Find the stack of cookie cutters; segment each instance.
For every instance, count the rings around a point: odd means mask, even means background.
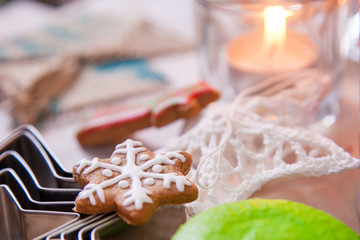
[[[72,173],[65,170],[59,161],[57,161],[51,150],[38,131],[32,125],[23,125],[14,130],[9,137],[4,140],[0,143],[0,215],[1,222],[0,227],[0,239],[99,239],[115,233],[123,229],[126,225],[115,213],[87,216],[73,212],[74,202],[76,197],[81,190],[72,177]]]

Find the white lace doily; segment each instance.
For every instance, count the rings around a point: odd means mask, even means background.
[[[190,152],[193,156],[194,163],[188,177],[199,186],[199,198],[194,202],[186,205],[190,214],[196,214],[216,205],[248,198],[263,185],[270,180],[283,177],[296,175],[315,176],[325,175],[360,166],[360,160],[354,158],[331,140],[316,133],[296,126],[305,125],[324,94],[326,86],[323,81],[306,81],[289,85],[285,89],[261,96],[246,98],[244,94],[239,96],[234,102],[229,104],[223,103],[210,106],[196,126],[182,136],[170,142],[165,148],[169,150],[181,149]]]

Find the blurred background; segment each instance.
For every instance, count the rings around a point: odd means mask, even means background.
[[[195,47],[195,27],[192,1],[168,1],[164,0],[146,1],[115,0],[97,1],[93,0],[59,1],[37,1],[3,1],[0,7],[0,95],[1,102],[0,113],[0,136],[4,138],[15,128],[21,124],[28,123],[35,125],[65,163],[65,167],[70,168],[75,161],[85,156],[93,156],[94,151],[107,155],[111,151],[106,148],[94,149],[82,149],[76,139],[78,125],[96,113],[97,109],[109,106],[131,106],[145,98],[152,98],[169,90],[177,89],[199,81],[199,77]],[[159,137],[157,141],[149,143],[153,150],[163,145],[168,137],[179,133],[182,123],[176,123],[169,129],[150,129],[140,134],[151,135],[155,132]]]
[[[35,125],[68,169],[79,159],[85,157],[108,155],[113,146],[85,149],[80,146],[76,139],[76,135],[79,124],[97,114],[98,109],[109,107],[133,106],[146,100],[200,81],[202,77],[200,72],[197,48],[197,37],[196,20],[193,0],[176,0],[172,1],[158,0],[147,1],[143,0],[81,0],[49,1],[13,0],[0,2],[0,137],[5,137],[15,128],[21,124],[28,123]],[[350,61],[351,78],[358,76],[359,52],[359,22],[358,3],[354,0],[352,12],[347,25],[346,34],[349,40],[345,43],[346,57]],[[136,136],[144,141],[152,149],[160,148],[170,138],[180,133],[184,123],[179,121],[158,129],[151,128],[138,132]],[[157,141],[148,141],[149,136],[157,135]]]

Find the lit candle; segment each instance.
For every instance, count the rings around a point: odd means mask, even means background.
[[[306,36],[287,29],[287,19],[292,13],[281,6],[270,6],[265,8],[264,13],[264,28],[255,30],[247,33],[229,42],[227,49],[228,58],[230,66],[234,69],[244,72],[267,74],[275,73],[304,68],[312,65],[316,61],[318,54],[316,49],[311,42]]]

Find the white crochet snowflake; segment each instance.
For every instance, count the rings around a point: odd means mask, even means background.
[[[354,158],[331,140],[315,132],[298,127],[306,126],[315,113],[319,103],[325,92],[327,79],[318,82],[318,73],[310,72],[304,80],[304,73],[294,80],[290,78],[287,82],[279,81],[273,88],[274,81],[264,88],[263,83],[239,95],[232,103],[220,103],[210,106],[197,124],[183,135],[168,142],[164,149],[169,150],[180,148],[192,154],[194,160],[192,169],[189,173],[189,179],[199,186],[199,196],[197,200],[186,205],[189,214],[193,215],[220,204],[246,199],[265,184],[271,180],[289,176],[320,176],[360,167],[360,159]]]
[[[177,158],[182,162],[186,160],[184,156],[176,152],[170,152],[162,154],[157,153],[152,159],[147,153],[141,153],[147,150],[141,142],[128,139],[124,143],[117,145],[111,159],[111,163],[100,162],[98,158],[95,158],[91,161],[83,159],[76,164],[80,166],[76,170],[78,174],[86,167],[89,166],[82,174],[88,174],[99,168],[103,168],[102,175],[106,177],[112,177],[116,171],[121,174],[100,183],[90,183],[86,185],[84,189],[79,195],[80,200],[88,198],[92,205],[96,205],[94,193],[97,195],[101,202],[105,202],[104,188],[117,184],[122,189],[130,188],[124,195],[125,199],[123,203],[123,207],[134,203],[137,210],[142,209],[144,203],[153,203],[152,199],[148,196],[153,193],[145,186],[150,186],[155,184],[155,179],[161,179],[163,182],[163,187],[169,190],[171,183],[175,183],[176,187],[179,192],[183,192],[186,185],[190,186],[192,185],[184,176],[173,173],[167,173],[164,169],[164,165],[174,165]],[[122,166],[122,161],[118,154],[126,154],[126,162]],[[137,158],[145,163],[137,166],[136,161]]]

